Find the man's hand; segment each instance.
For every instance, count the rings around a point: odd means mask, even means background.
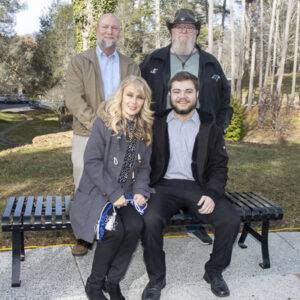
[[[120,208],[124,206],[127,206],[127,202],[124,196],[122,195],[119,199],[115,201],[113,205],[117,208]]]
[[[198,206],[202,206],[201,205],[203,206],[198,210],[200,214],[211,214],[213,211],[215,207],[215,202],[208,196],[203,195],[199,201],[198,204]]]
[[[134,198],[134,202],[140,206],[141,206],[145,205],[147,201],[143,195],[141,194],[135,194],[133,200]]]

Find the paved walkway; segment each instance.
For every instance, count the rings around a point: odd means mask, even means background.
[[[9,112],[16,113],[30,111],[34,109],[28,104],[6,104],[0,103],[0,111],[3,112]]]
[[[295,233],[271,233],[269,239],[271,262],[271,269],[262,270],[258,264],[261,260],[260,245],[249,236],[246,241],[248,249],[241,249],[235,244],[231,265],[223,274],[231,290],[231,296],[226,299],[243,300],[247,299],[278,300],[300,300],[300,232]],[[90,272],[93,252],[89,252],[87,256],[75,259],[71,254],[71,247],[52,247],[44,249],[26,250],[26,261],[22,262],[21,281],[21,288],[10,288],[11,272],[11,252],[0,252],[0,299],[86,299],[84,291],[84,283]],[[198,239],[192,236],[181,238],[165,238],[165,248],[167,255],[167,285],[162,294],[161,300],[173,300],[220,299],[213,296],[207,283],[202,279],[204,262],[208,259],[212,246],[202,245]],[[135,254],[126,277],[122,282],[122,290],[127,299],[132,300],[140,299],[141,292],[148,281],[142,259],[142,250],[140,245]]]

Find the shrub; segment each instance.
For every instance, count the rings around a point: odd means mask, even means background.
[[[231,103],[233,108],[233,114],[230,125],[227,130],[227,132],[225,138],[226,140],[237,141],[241,140],[244,136],[245,132],[244,122],[243,124],[244,116],[244,109],[241,104],[242,103],[238,102],[234,97]]]

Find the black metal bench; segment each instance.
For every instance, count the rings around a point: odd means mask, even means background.
[[[22,196],[20,197],[9,197],[2,218],[2,232],[12,232],[12,287],[16,287],[20,286],[20,261],[25,260],[24,241],[24,231],[61,230],[71,228],[69,217],[69,205],[71,200],[70,196],[48,196],[44,198],[41,196],[36,197],[31,196],[27,197]],[[261,245],[263,262],[259,264],[263,268],[270,268],[268,245],[269,222],[272,220],[278,220],[283,218],[283,212],[281,207],[266,198],[255,193],[240,193],[233,192],[225,194],[226,198],[234,205],[241,217],[241,221],[244,225],[238,243],[241,248],[248,248],[244,243],[249,232]],[[184,226],[197,237],[199,229],[203,224],[197,219],[188,213],[181,211],[171,219],[169,226]],[[251,225],[252,222],[261,222],[261,234],[256,231]]]
[[[238,242],[239,246],[244,249],[248,247],[244,243],[248,234],[252,235],[261,244],[262,258],[262,263],[258,263],[263,269],[270,268],[269,250],[268,243],[268,237],[270,221],[275,220],[279,220],[283,218],[283,211],[281,207],[265,197],[253,192],[245,193],[247,192],[226,192],[225,195],[226,199],[232,203],[240,215],[243,225],[243,229]],[[204,225],[193,216],[187,212],[182,212],[174,216],[171,221],[170,226],[186,226],[188,231],[189,231],[198,237],[198,226],[202,227]],[[252,223],[261,223],[261,234],[252,227]]]
[[[31,196],[27,197],[22,196],[20,197],[9,197],[2,216],[2,232],[12,232],[12,287],[19,287],[21,283],[20,278],[20,261],[25,261],[24,236],[24,232],[27,231],[62,230],[71,228],[71,224],[69,218],[69,207],[71,199],[70,196],[48,196],[44,198],[41,196],[36,197]]]

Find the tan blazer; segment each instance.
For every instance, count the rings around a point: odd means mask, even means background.
[[[99,64],[97,57],[95,48],[92,48],[75,56],[71,61],[66,74],[65,101],[67,107],[73,116],[73,129],[75,134],[83,136],[89,136],[92,125],[96,117],[96,113],[100,103],[104,100],[103,84]],[[119,52],[118,52],[120,60],[120,67],[121,81],[127,76],[131,74],[136,75],[140,75],[140,71],[138,65],[133,62],[134,61]]]

